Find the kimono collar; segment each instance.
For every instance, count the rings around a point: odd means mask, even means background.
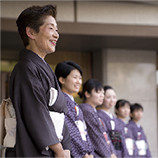
[[[107,112],[107,111],[100,109],[107,114],[111,119],[113,119],[113,115],[112,114]]]
[[[136,124],[138,128],[140,128],[140,124]]]
[[[62,93],[66,94],[72,101],[74,101],[74,97],[73,96],[68,94],[64,92]]]
[[[94,107],[94,111],[97,112],[97,111]]]
[[[30,50],[24,49],[22,51],[21,49],[20,55],[20,59],[26,59],[32,61],[34,63],[35,63],[41,67],[45,69],[48,69],[49,66],[46,61],[37,54]],[[49,77],[49,74],[48,75]]]
[[[37,54],[43,61],[46,65],[47,65],[46,61],[41,57]]]
[[[136,124],[132,119],[131,121],[130,119],[129,124],[131,124],[136,127],[139,128],[141,128],[140,124]]]

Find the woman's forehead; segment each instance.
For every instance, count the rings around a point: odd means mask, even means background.
[[[50,16],[46,16],[45,21],[44,19],[44,24],[49,25],[53,25],[51,26],[57,27],[57,23],[54,17]]]

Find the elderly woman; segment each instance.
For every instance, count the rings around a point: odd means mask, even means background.
[[[11,150],[7,149],[6,156],[17,157],[69,157],[70,143],[70,138],[68,129],[64,121],[64,114],[67,113],[67,108],[65,98],[62,93],[58,84],[54,73],[44,59],[46,55],[55,52],[56,43],[59,37],[57,25],[56,20],[56,8],[50,4],[45,6],[33,6],[26,9],[21,13],[16,21],[19,33],[25,47],[20,53],[20,59],[18,63],[15,67],[11,75],[9,89],[10,95],[13,105],[15,109],[17,122],[16,133],[16,142],[15,147]],[[62,115],[58,121],[60,123],[56,123],[56,120],[54,118],[55,112]],[[56,126],[60,124],[60,128]],[[53,111],[54,113],[49,112]]]

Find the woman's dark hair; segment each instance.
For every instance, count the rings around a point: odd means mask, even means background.
[[[106,91],[110,89],[114,90],[111,86],[107,85],[105,87],[104,85],[104,90],[106,94]]]
[[[141,105],[137,103],[133,103],[135,104],[131,104],[130,108],[131,112],[131,114],[135,111],[142,110],[143,112],[143,108],[142,105]],[[132,119],[131,115],[130,118]]]
[[[131,105],[130,108],[132,114],[135,110],[140,110],[140,108],[143,112],[143,108],[142,105],[138,103],[135,103]]]
[[[126,100],[122,99],[121,99],[117,101],[115,107],[116,110],[119,110],[119,108],[125,106],[126,102],[129,106],[130,109],[130,102]],[[117,115],[116,111],[115,114]]]
[[[102,89],[103,89],[103,86],[101,82],[95,79],[90,79],[86,81],[83,85],[82,92],[79,92],[80,99],[81,98],[83,98],[84,102],[86,99],[85,94],[86,90],[90,95],[92,91],[94,88],[96,92],[97,92]]]
[[[58,63],[55,69],[55,74],[59,83],[59,84],[61,88],[61,83],[59,81],[60,76],[61,77],[65,78],[69,75],[72,70],[77,69],[80,73],[82,77],[82,70],[80,66],[76,63],[72,61],[63,61],[65,62]]]
[[[33,29],[38,33],[39,31],[39,27],[43,25],[44,23],[44,18],[47,16],[51,16],[55,18],[56,18],[56,13],[57,15],[56,8],[56,7],[52,5],[47,5],[43,6],[34,6],[26,8],[19,16],[16,21],[17,27],[18,27],[18,31],[25,47],[30,44],[29,43],[28,37],[26,33],[26,27],[29,27]]]

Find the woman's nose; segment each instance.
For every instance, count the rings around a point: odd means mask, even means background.
[[[59,36],[59,33],[56,31],[55,30],[54,37],[56,37],[58,40]]]

